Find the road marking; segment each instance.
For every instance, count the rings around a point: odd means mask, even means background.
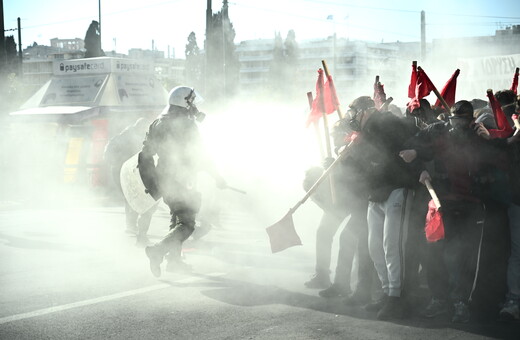
[[[153,291],[170,287],[172,287],[170,283],[163,283],[156,285],[109,295],[97,298],[85,300],[59,306],[55,306],[34,311],[0,318],[0,324],[3,324],[15,321],[36,317],[80,307],[86,306],[109,301]],[[206,274],[205,277],[193,276],[178,280],[172,281],[176,283],[189,283],[202,280],[211,277],[216,277],[224,275],[226,273],[212,273],[210,274]]]

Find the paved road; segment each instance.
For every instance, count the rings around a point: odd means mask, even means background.
[[[321,299],[314,290],[305,289],[302,284],[312,272],[313,229],[301,230],[304,245],[274,255],[270,253],[264,222],[251,211],[240,213],[233,209],[224,210],[220,226],[198,241],[191,239],[185,243],[185,260],[194,267],[190,274],[166,273],[158,280],[151,275],[143,249],[136,246],[134,238],[124,233],[123,209],[118,207],[52,208],[29,208],[4,201],[0,206],[0,339],[441,339],[520,338],[519,325],[496,324],[455,326],[445,320],[427,321],[415,316],[407,320],[381,322],[361,308],[348,308],[339,301]],[[167,230],[168,213],[161,208],[154,217],[150,233],[153,240],[158,240]],[[300,225],[315,225],[314,216],[298,216]]]

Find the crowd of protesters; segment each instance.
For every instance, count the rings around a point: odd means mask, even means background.
[[[350,104],[348,112],[335,125],[332,134],[336,147],[336,153],[342,160],[331,173],[332,189],[324,184],[311,196],[325,213],[317,231],[316,258],[316,274],[304,286],[321,289],[319,295],[326,298],[341,298],[348,305],[364,305],[365,310],[375,312],[380,320],[406,317],[418,312],[428,319],[448,314],[452,322],[465,323],[482,317],[509,321],[520,320],[520,140],[518,114],[520,110],[520,97],[516,93],[517,82],[508,90],[488,91],[488,100],[477,99],[454,101],[454,87],[451,95],[445,90],[434,107],[424,98],[434,87],[422,70],[414,65],[408,105],[404,113],[395,107],[391,108],[381,85],[376,82],[374,96],[359,97]],[[335,279],[330,281],[331,248],[333,236],[342,225]],[[307,172],[304,187],[307,191],[324,170],[316,167]],[[428,303],[419,303],[415,295],[423,286],[428,288]],[[352,292],[350,278],[355,257],[357,257],[357,285]],[[322,168],[327,169],[333,161],[326,158]]]

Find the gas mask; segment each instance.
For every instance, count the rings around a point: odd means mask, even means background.
[[[469,129],[473,119],[474,118],[470,117],[450,116],[449,118],[450,126],[454,129]]]
[[[354,131],[359,132],[361,131],[361,120],[363,119],[364,111],[365,110],[351,108],[347,112],[351,118],[349,122],[349,124],[350,128]]]
[[[468,136],[472,131],[472,124],[473,118],[470,116],[450,116],[449,118],[449,122],[451,127],[449,131],[451,135],[458,136]]]
[[[189,109],[188,108],[190,115],[192,115],[195,119],[196,121],[200,123],[205,119],[206,115],[206,114],[198,110],[198,109],[194,103],[191,103]]]

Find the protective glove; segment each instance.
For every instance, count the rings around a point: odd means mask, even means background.
[[[219,189],[225,189],[229,186],[228,185],[226,181],[222,176],[218,175],[214,177],[216,178],[215,179],[216,187]]]

